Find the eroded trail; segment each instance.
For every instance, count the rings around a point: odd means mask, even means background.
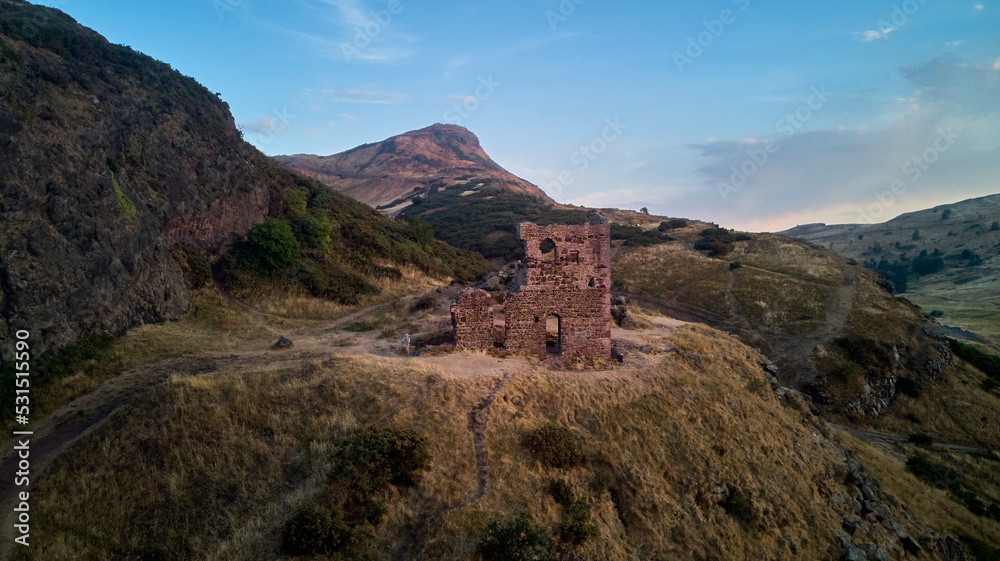
[[[433,526],[442,516],[450,512],[470,506],[482,498],[485,494],[490,482],[490,474],[487,448],[485,442],[485,432],[489,409],[511,377],[511,373],[505,373],[497,382],[491,392],[481,400],[479,404],[471,411],[468,417],[468,427],[473,436],[476,465],[477,489],[476,493],[454,504],[439,508],[424,518],[406,537],[403,543],[397,551],[394,557],[395,561],[402,561],[419,558],[419,550],[413,551],[418,545],[419,538],[426,528]]]

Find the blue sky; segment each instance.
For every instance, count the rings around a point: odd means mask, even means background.
[[[812,2],[732,0],[702,2],[578,0],[435,1],[417,0],[199,0],[104,2],[88,0],[49,0],[44,4],[59,8],[116,43],[125,44],[174,66],[228,100],[246,138],[268,155],[296,153],[330,154],[438,122],[462,124],[478,135],[486,151],[503,167],[539,185],[558,201],[597,207],[648,208],[652,213],[712,220],[725,226],[756,231],[781,229],[808,222],[880,222],[904,212],[1000,191],[1000,0],[937,0]]]

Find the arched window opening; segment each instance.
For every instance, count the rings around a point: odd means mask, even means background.
[[[555,262],[557,254],[556,245],[553,240],[547,239],[540,243],[539,248],[542,254],[542,261],[549,262]]]

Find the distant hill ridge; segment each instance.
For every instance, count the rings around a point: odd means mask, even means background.
[[[491,159],[481,147],[478,137],[467,129],[456,125],[436,124],[425,128],[404,133],[376,143],[365,144],[341,153],[327,156],[304,154],[276,156],[276,160],[353,198],[391,214],[395,213],[409,205],[414,198],[428,195],[447,187],[479,179],[490,180],[491,187],[539,198],[547,202],[552,202],[541,189],[507,171]]]

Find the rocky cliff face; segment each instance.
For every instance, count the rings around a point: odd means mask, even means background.
[[[209,254],[265,216],[273,202],[273,191],[294,178],[241,139],[227,105],[193,80],[144,55],[111,43],[58,11],[14,0],[0,0],[0,291],[0,348],[9,359],[11,337],[19,328],[31,331],[35,354],[73,341],[81,333],[97,329],[119,332],[132,326],[179,316],[190,304],[180,267],[171,256],[171,247],[183,241]]]
[[[342,153],[324,157],[306,154],[279,156],[275,159],[306,175],[314,178],[362,202],[389,212],[397,212],[406,206],[416,197],[421,197],[456,184],[463,184],[475,179],[492,179],[491,187],[529,195],[551,202],[541,189],[503,169],[486,154],[475,135],[461,126],[437,124],[426,128],[405,133],[377,143],[363,145]]]

